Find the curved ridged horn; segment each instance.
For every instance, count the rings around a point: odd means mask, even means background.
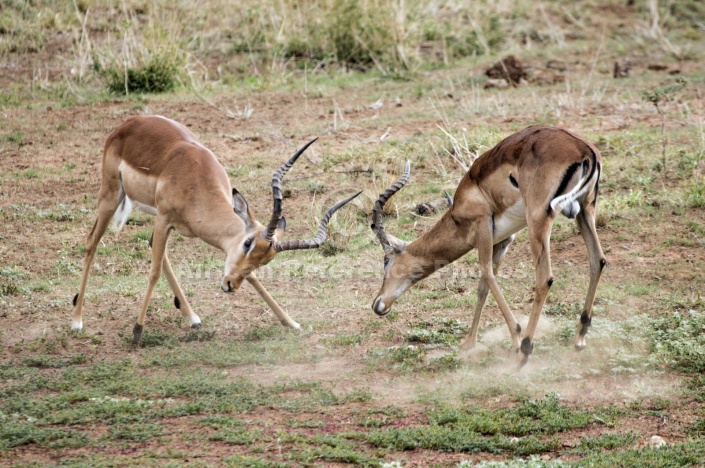
[[[281,185],[284,176],[293,165],[301,154],[313,143],[319,138],[315,138],[301,148],[285,163],[272,175],[273,211],[271,218],[266,228],[262,233],[261,237],[268,241],[272,241],[272,238],[276,230],[281,217],[282,207],[282,200]]]
[[[318,230],[316,235],[313,239],[284,241],[280,242],[274,242],[273,246],[276,251],[279,252],[287,250],[306,249],[316,248],[320,247],[327,238],[327,229],[329,221],[332,215],[340,208],[358,196],[362,192],[360,191],[355,194],[339,202],[329,209],[320,221]]]
[[[403,175],[398,181],[381,194],[375,203],[372,214],[372,221],[371,228],[378,238],[384,249],[389,248],[390,244],[382,223],[382,214],[385,203],[398,191],[407,183],[410,175],[410,161],[407,161]]]

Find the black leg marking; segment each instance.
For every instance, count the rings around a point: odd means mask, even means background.
[[[74,296],[73,300],[73,304],[74,308],[76,306],[79,294],[78,293]]]
[[[522,331],[521,325],[518,322],[516,325],[516,330],[519,335]]]
[[[143,330],[143,326],[137,323],[134,327],[133,330],[133,340],[132,344],[136,346],[140,342]]]
[[[600,259],[600,269],[603,270],[607,263],[606,259],[602,258],[604,259]]]
[[[521,343],[520,350],[527,358],[533,351],[534,346],[529,337],[525,337],[522,341]]]
[[[591,317],[589,316],[588,315],[587,311],[583,311],[580,318],[581,328],[579,333],[580,337],[586,335],[591,324]]]
[[[180,301],[178,297],[176,295],[174,298],[174,304],[176,308],[176,309],[180,309],[181,307]]]
[[[549,289],[551,288],[554,281],[554,278],[552,277],[548,279],[547,284]]]

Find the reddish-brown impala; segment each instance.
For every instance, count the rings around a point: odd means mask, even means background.
[[[606,261],[595,229],[595,213],[601,169],[601,155],[594,146],[574,133],[556,127],[530,127],[508,137],[478,158],[459,184],[449,211],[427,232],[411,243],[402,241],[385,232],[382,223],[383,205],[408,181],[410,170],[408,161],[404,174],[398,182],[381,194],[374,207],[372,228],[384,249],[384,279],[380,290],[372,305],[374,312],[381,316],[387,314],[395,300],[411,286],[440,268],[454,261],[477,247],[481,277],[478,288],[477,302],[470,331],[460,347],[465,350],[475,347],[481,314],[487,295],[491,291],[507,323],[521,366],[526,363],[534,347],[533,338],[542,309],[553,280],[550,258],[550,234],[554,220],[559,213],[575,219],[586,244],[590,266],[590,281],[584,306],[580,317],[574,342],[577,349],[586,347],[585,336],[591,323],[592,308],[598,283]],[[535,269],[535,295],[527,327],[522,331],[503,296],[495,276],[515,233],[526,227]]]
[[[328,222],[333,213],[357,195],[337,203],[322,217],[315,239],[281,241],[286,225],[282,212],[281,184],[284,175],[313,141],[304,146],[274,173],[272,180],[273,210],[269,223],[265,226],[256,221],[245,199],[231,184],[226,171],[210,150],[197,141],[191,131],[179,123],[161,116],[139,116],[130,118],[108,136],[104,149],[101,186],[98,198],[97,218],[88,238],[80,289],[74,300],[72,329],[82,330],[82,314],[86,285],[98,243],[112,220],[118,230],[124,225],[133,206],[156,216],[155,227],[151,238],[152,260],[147,289],[133,333],[134,344],[140,340],[152,291],[163,270],[175,297],[174,302],[194,329],[200,327],[201,321],[191,308],[175,276],[166,253],[168,236],[173,229],[187,237],[197,237],[227,253],[221,287],[226,293],[237,290],[244,279],[251,283],[283,324],[298,329],[299,325],[285,313],[255,276],[254,270],[270,261],[280,251],[319,247],[326,239]]]

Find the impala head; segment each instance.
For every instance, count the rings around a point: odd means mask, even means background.
[[[300,156],[316,139],[314,139],[299,150],[272,175],[273,211],[269,223],[265,226],[255,220],[244,197],[234,188],[232,195],[232,203],[234,212],[245,224],[245,231],[233,237],[228,247],[224,274],[221,283],[221,288],[226,292],[237,290],[248,275],[261,266],[270,262],[279,251],[318,248],[326,240],[328,223],[332,215],[341,207],[357,196],[360,192],[339,202],[328,210],[320,222],[318,231],[314,239],[302,240],[280,241],[286,229],[286,221],[282,214],[282,200],[281,185],[284,176]]]
[[[385,232],[382,222],[382,216],[383,208],[388,199],[398,191],[407,183],[410,173],[410,162],[407,161],[404,173],[397,182],[380,195],[374,206],[371,227],[384,249],[384,279],[380,290],[372,305],[373,311],[381,316],[385,315],[389,312],[394,301],[406,291],[412,285],[424,277],[425,268],[421,261],[409,252],[407,250],[408,243],[397,238]]]

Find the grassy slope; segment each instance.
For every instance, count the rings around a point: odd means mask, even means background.
[[[312,4],[318,13],[288,11],[293,24],[281,39],[271,7],[228,6],[233,15],[207,15],[185,4],[173,9],[158,2],[129,3],[128,16],[113,2],[79,2],[41,15],[41,5],[2,5],[3,82],[0,139],[3,252],[0,279],[2,362],[0,369],[0,445],[3,464],[59,462],[90,465],[190,463],[242,465],[406,462],[410,464],[451,464],[520,458],[527,467],[575,462],[589,466],[682,466],[699,464],[703,454],[702,373],[704,191],[702,71],[697,67],[703,20],[697,3],[681,2],[659,12],[659,28],[652,28],[648,8],[625,9],[620,2],[574,2],[536,9],[523,2],[490,2],[473,15],[450,7],[424,9],[412,1],[403,41],[409,57],[378,55],[366,73],[341,69],[338,62],[351,56],[285,58],[293,39],[343,48],[326,27],[335,4]],[[501,319],[491,300],[485,314],[478,352],[467,362],[458,358],[456,346],[468,325],[477,274],[474,254],[408,292],[386,320],[375,319],[367,309],[379,283],[380,251],[365,224],[375,194],[396,178],[406,158],[414,164],[413,181],[397,199],[386,229],[411,240],[436,220],[411,215],[414,205],[453,190],[462,172],[456,158],[467,162],[509,133],[535,123],[566,125],[595,142],[605,158],[599,233],[611,264],[600,286],[588,351],[576,355],[567,346],[585,290],[585,249],[571,222],[560,220],[553,229],[555,282],[531,364],[521,374],[508,373],[509,353]],[[135,215],[119,238],[107,236],[88,290],[85,334],[68,334],[69,301],[78,285],[83,239],[93,221],[99,149],[108,131],[128,115],[140,112],[163,113],[188,123],[225,164],[233,180],[262,218],[268,209],[267,181],[274,165],[309,136],[324,135],[309,159],[291,173],[286,208],[292,238],[309,235],[323,206],[358,187],[366,190],[359,204],[338,216],[328,257],[309,251],[279,257],[259,274],[274,296],[308,329],[301,335],[272,324],[272,317],[251,290],[225,300],[216,290],[223,255],[198,242],[174,236],[171,257],[205,325],[197,334],[184,329],[165,284],[159,284],[141,350],[131,350],[126,341],[148,270],[150,217]],[[105,93],[106,75],[98,73],[124,58],[137,68],[157,55],[176,58],[181,85],[171,94],[117,97]],[[510,51],[534,67],[534,76],[563,76],[563,82],[542,86],[536,77],[528,85],[506,90],[484,89],[483,68]],[[507,300],[520,313],[528,311],[533,273],[524,234],[510,253],[500,275]],[[665,115],[668,177],[663,175],[661,119],[654,106],[642,99],[642,91],[673,83],[674,68],[690,81],[674,100],[659,103]],[[610,75],[615,61],[632,63],[631,76],[617,80]],[[327,33],[319,37],[301,25],[312,16]],[[662,435],[671,445],[655,450],[647,447],[652,434]],[[480,41],[475,57],[463,57],[461,45]],[[499,26],[483,22],[495,10]],[[367,106],[381,98],[384,106],[376,111]],[[648,69],[652,64],[666,64],[666,72]],[[567,70],[559,72],[547,65],[556,61]],[[214,2],[209,7],[222,12],[227,7]]]

